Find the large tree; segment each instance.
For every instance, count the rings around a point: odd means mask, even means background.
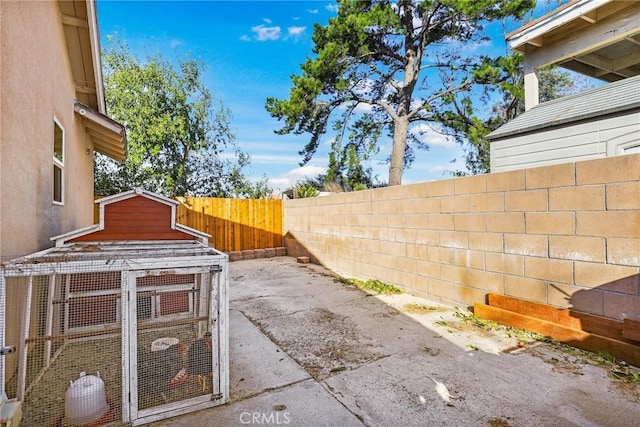
[[[142,62],[132,55],[121,41],[113,39],[103,57],[105,66],[105,96],[109,115],[126,126],[128,141],[128,157],[124,163],[118,164],[97,153],[95,160],[95,193],[102,195],[112,194],[138,186],[170,196],[263,197],[269,192],[264,180],[254,184],[242,172],[249,163],[249,156],[238,149],[230,125],[230,113],[221,103],[215,103],[209,91],[202,82],[203,65],[192,60],[182,60],[174,64],[164,60],[159,54],[148,58]],[[232,155],[222,156],[223,152]]]
[[[420,0],[341,0],[337,14],[326,26],[314,25],[314,57],[301,64],[302,74],[292,76],[293,85],[288,99],[267,98],[266,109],[275,117],[284,121],[284,125],[277,133],[310,134],[310,140],[301,152],[303,163],[308,162],[317,150],[321,138],[331,126],[329,121],[334,119],[333,159],[357,159],[365,157],[377,148],[381,137],[389,136],[392,140],[388,185],[400,185],[404,168],[412,160],[413,148],[423,146],[410,130],[411,124],[422,121],[433,121],[434,110],[451,96],[487,78],[488,61],[473,54],[462,54],[458,47],[480,41],[483,37],[483,24],[510,16],[520,17],[536,3],[532,0]],[[444,81],[438,78],[438,71],[443,71],[448,78]],[[331,167],[344,167],[344,162],[336,161]]]
[[[518,52],[508,56],[497,58],[494,64],[494,73],[491,79],[488,79],[480,96],[468,92],[462,91],[448,98],[445,104],[434,115],[434,119],[442,125],[441,131],[453,137],[465,148],[465,169],[453,172],[457,175],[477,174],[490,172],[490,144],[485,136],[524,112],[524,75],[522,67],[522,57]],[[549,66],[539,70],[539,101],[544,102],[579,92],[593,85],[589,78],[576,76],[555,66]]]

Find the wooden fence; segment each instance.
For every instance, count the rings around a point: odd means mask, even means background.
[[[180,202],[176,211],[176,222],[212,235],[209,242],[217,249],[225,252],[279,247],[283,246],[283,209],[282,200],[276,199],[238,199],[189,197],[176,199]]]

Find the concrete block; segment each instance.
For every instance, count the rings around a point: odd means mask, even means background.
[[[584,211],[586,212],[576,212],[576,223],[577,225],[576,234],[586,236],[618,237],[627,238],[640,238],[640,211],[617,211],[595,212]]]
[[[567,284],[573,284],[573,265],[572,261],[564,260],[552,259],[533,257],[527,257],[525,260],[525,268],[524,275],[529,278],[544,280],[555,283],[559,282]]]
[[[496,173],[491,173],[486,176],[486,186],[488,192],[496,192],[522,190],[525,189],[525,170],[517,170],[515,171],[511,171]]]
[[[603,292],[603,315],[606,317],[622,320],[626,317],[627,318],[636,320],[640,319],[640,297],[607,292]]]
[[[500,272],[509,275],[524,276],[524,257],[520,255],[485,252],[485,259],[486,269],[489,271]]]
[[[504,249],[505,253],[529,256],[548,257],[548,237],[544,235],[506,234],[504,236]]]
[[[490,232],[521,233],[525,233],[525,216],[523,212],[511,212],[509,213],[491,213],[486,215],[486,230]]]
[[[243,256],[242,251],[233,251],[229,252],[229,260],[232,261],[242,260],[243,258]]]
[[[265,249],[256,249],[253,251],[254,253],[255,258],[265,258]]]
[[[454,194],[458,195],[459,194],[482,193],[486,191],[486,175],[477,175],[475,176],[463,177],[459,177],[453,180],[454,182]]]
[[[530,213],[526,213],[526,232],[529,234],[550,234],[571,235],[575,235],[575,220],[573,212],[532,212]]]
[[[434,230],[454,230],[454,219],[453,215],[447,214],[429,214],[428,219],[429,227]]]
[[[568,186],[575,184],[575,176],[574,163],[563,163],[563,164],[527,169],[525,171],[525,180],[527,189],[546,188]]]
[[[497,252],[503,252],[503,233],[470,232],[469,235],[469,249],[480,251]]]
[[[546,211],[548,207],[548,189],[539,189],[537,190],[531,190],[510,192],[505,194],[505,211]]]
[[[506,295],[542,303],[547,303],[547,284],[543,281],[529,278],[512,276],[504,276],[504,291]]]
[[[277,247],[275,248],[276,256],[286,256],[287,254],[287,248],[285,247]]]
[[[456,231],[485,231],[485,214],[454,214],[454,227]]]
[[[430,197],[439,196],[454,195],[454,179],[447,179],[443,180],[433,181],[428,183],[428,194]]]
[[[605,239],[597,237],[573,236],[549,236],[549,254],[550,258],[555,258],[580,261],[601,262],[605,262]]]
[[[599,287],[627,277],[637,277],[640,270],[636,267],[620,266],[574,261],[575,275],[575,284],[579,286],[591,287]]]
[[[623,183],[606,185],[606,210],[614,210],[631,209],[640,210],[640,182],[631,182],[629,183]]]
[[[504,193],[494,193],[476,194],[470,195],[469,202],[469,208],[470,212],[499,212],[504,211]]]
[[[276,256],[276,252],[275,248],[266,248],[264,254],[265,254],[265,258],[269,258],[274,257]]]
[[[254,251],[252,250],[243,250],[242,253],[243,259],[255,259]]]
[[[301,257],[297,257],[296,260],[299,263],[303,263],[305,264],[310,262],[310,261],[309,257],[303,256],[299,256]]]
[[[607,241],[607,263],[640,267],[640,239],[609,238]]]
[[[640,180],[640,154],[624,155],[579,162],[576,163],[576,182],[578,185],[599,183],[607,183],[629,181]]]
[[[461,195],[462,196],[457,196],[443,197],[441,200],[441,212],[444,213],[465,212],[469,212],[469,203],[470,199],[469,196]]]
[[[605,205],[604,186],[600,185],[595,185],[591,186],[569,187],[553,188],[549,190],[549,211],[572,211],[595,210],[604,210]]]

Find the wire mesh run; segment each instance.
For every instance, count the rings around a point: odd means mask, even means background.
[[[200,248],[191,259],[185,255],[168,259],[142,255],[135,259],[113,257],[117,252],[110,248],[108,260],[95,257],[95,244],[88,257],[79,257],[77,248],[71,249],[78,262],[51,258],[51,253],[43,253],[41,258],[5,263],[0,288],[7,300],[6,320],[7,340],[13,340],[18,348],[6,365],[6,394],[23,401],[23,424],[36,426],[99,425],[111,422],[141,424],[196,409],[223,403],[228,399],[227,336],[226,255]]]

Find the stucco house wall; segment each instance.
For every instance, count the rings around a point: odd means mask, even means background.
[[[96,33],[89,35],[95,27],[94,3],[83,0],[62,3],[54,1],[0,1],[0,261],[9,260],[53,246],[50,237],[93,224],[93,152],[116,146],[120,160],[126,153],[126,137],[123,127],[103,116],[101,76],[92,53],[99,50],[95,46]],[[14,345],[18,342],[25,298],[24,288],[8,285],[5,295],[5,307],[0,307],[0,318],[4,331],[3,345]],[[63,203],[54,203],[54,119],[64,131]],[[15,373],[17,359],[15,354],[0,359],[0,383],[8,382]],[[87,116],[106,121],[112,130],[101,131],[104,147],[97,147],[94,139]],[[87,104],[87,109],[102,110],[78,113],[77,99]],[[79,42],[75,47],[69,40]],[[0,407],[3,398],[0,388]]]
[[[0,2],[1,105],[0,165],[0,258],[7,259],[23,255],[51,246],[50,237],[77,228],[91,224],[93,219],[93,148],[79,117],[74,112],[75,86],[72,78],[59,9],[57,2],[19,2]],[[53,204],[53,150],[54,116],[65,130],[64,205]]]

